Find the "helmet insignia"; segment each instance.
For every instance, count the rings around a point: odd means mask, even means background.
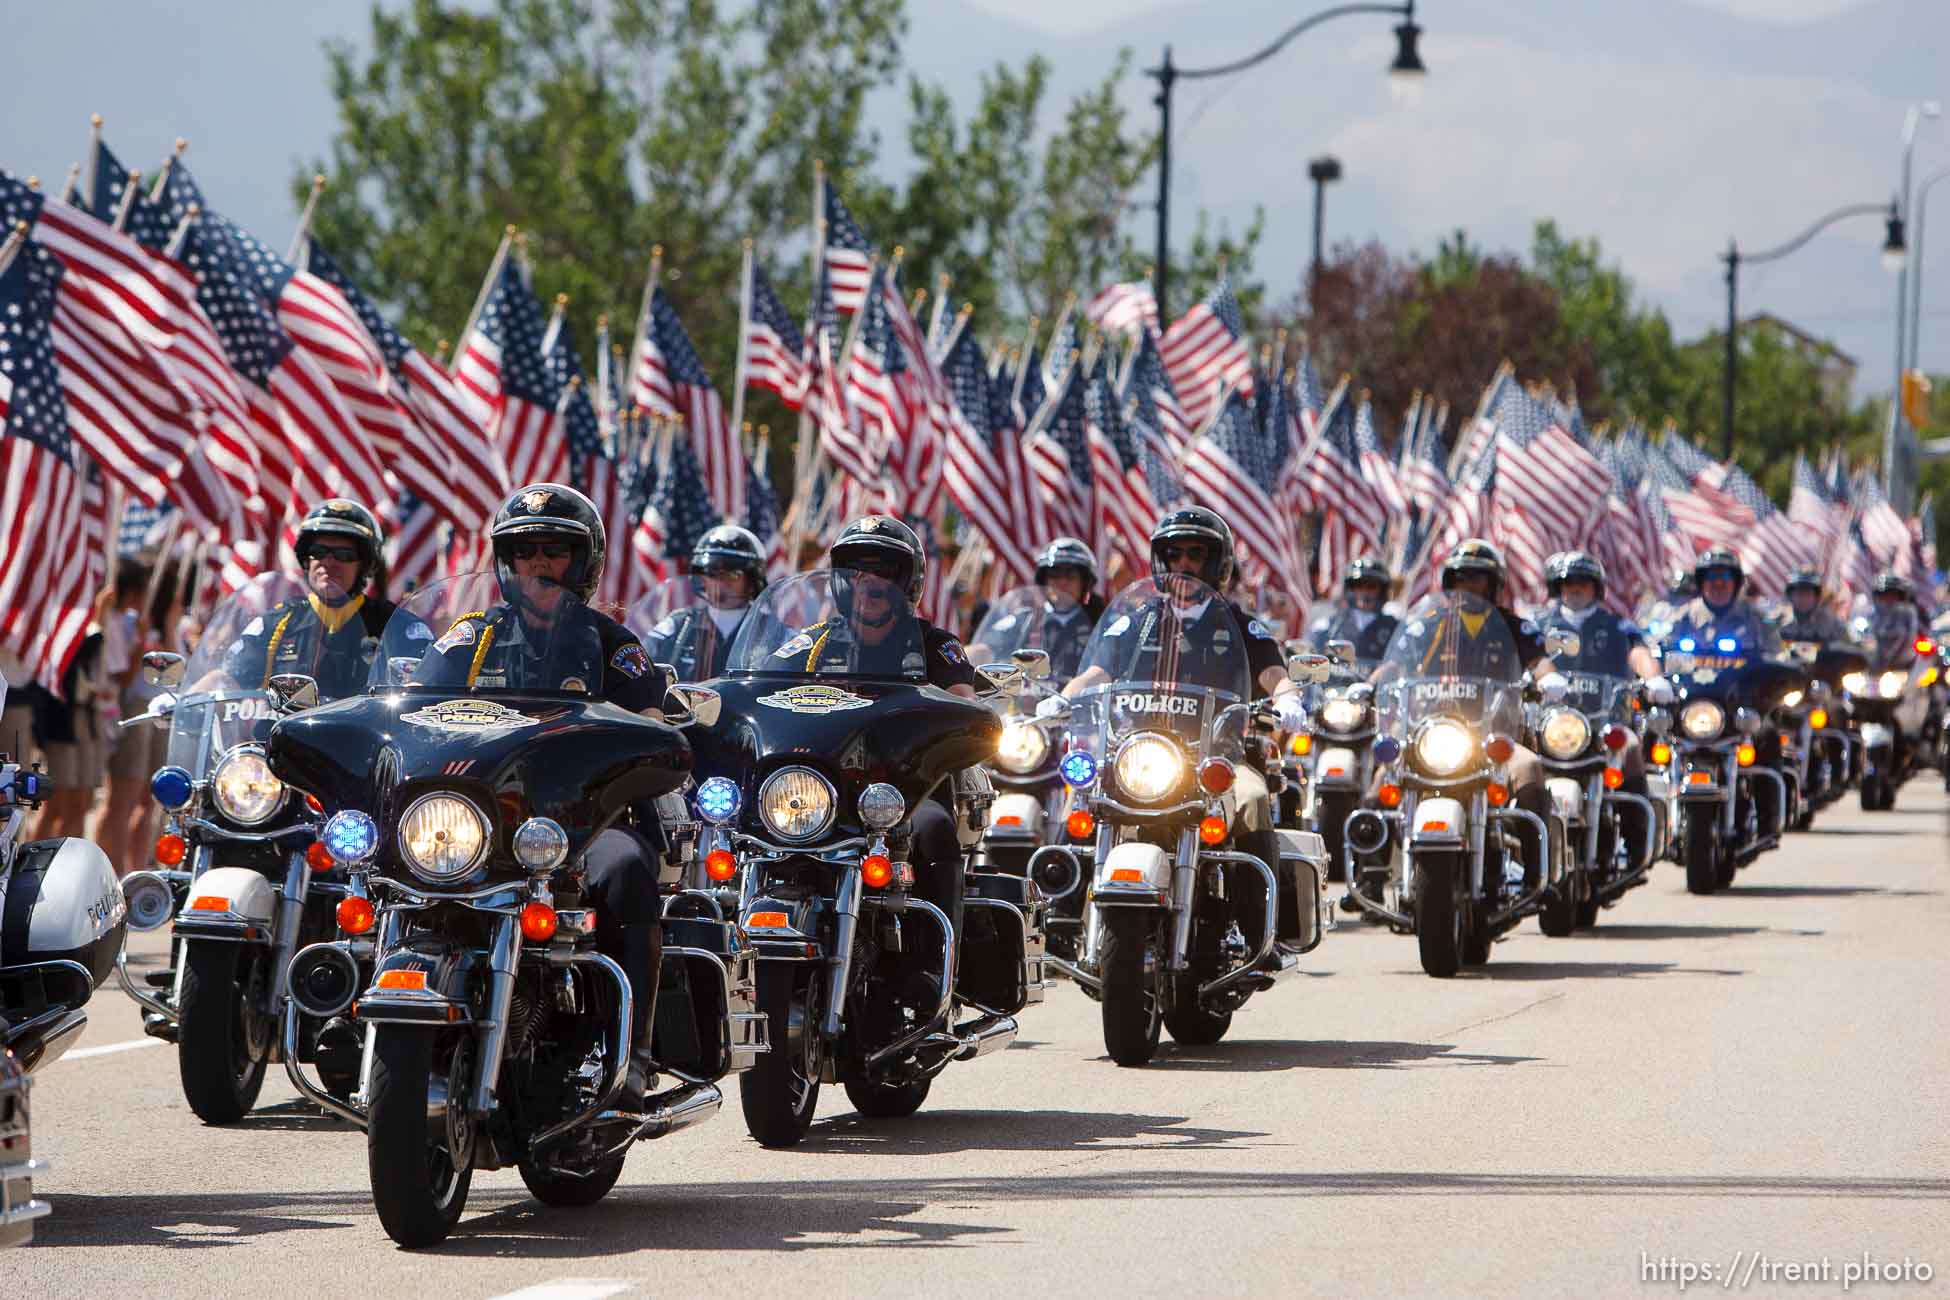
[[[523,494],[521,499],[524,506],[531,514],[538,514],[548,507],[551,494],[544,490],[536,490]]]

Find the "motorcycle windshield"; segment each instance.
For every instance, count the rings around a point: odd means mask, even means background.
[[[927,679],[925,625],[897,584],[874,574],[853,570],[804,572],[768,586],[752,607],[730,650],[727,675],[874,678],[923,682]]]
[[[368,681],[369,690],[419,689],[446,694],[592,694],[601,688],[606,663],[598,620],[576,593],[547,579],[522,576],[503,581],[495,572],[456,575],[407,594],[388,623]]]
[[[1048,620],[1048,601],[1039,586],[1027,585],[1010,590],[995,599],[967,647],[972,662],[981,663],[1004,661],[1017,649],[1051,649],[1045,637]]]
[[[1636,683],[1634,678],[1559,668],[1567,683],[1567,691],[1561,703],[1592,716],[1608,718],[1621,718],[1629,712],[1628,695]]]
[[[1243,736],[1246,719],[1242,710],[1226,711],[1251,697],[1249,664],[1235,616],[1214,590],[1192,576],[1173,575],[1134,582],[1123,589],[1100,617],[1082,659],[1081,673],[1097,670],[1108,681],[1077,691],[1075,699],[1088,724],[1076,730],[1096,733],[1098,755],[1112,754],[1122,739],[1136,731],[1166,732],[1196,752],[1218,752],[1223,738]]]
[[[298,578],[282,573],[259,574],[219,603],[204,623],[185,665],[182,687],[171,715],[165,763],[184,768],[200,780],[227,751],[239,744],[262,740],[278,715],[266,684],[274,661],[272,641],[277,634],[275,610],[288,602],[303,600],[308,590]]]
[[[677,681],[694,682],[710,678],[753,607],[749,604],[737,605],[742,587],[719,588],[716,604],[700,577],[672,578],[631,607],[622,621],[641,640],[651,661],[671,668]],[[720,581],[744,583],[743,576]]]
[[[1493,731],[1516,736],[1522,723],[1520,677],[1525,669],[1507,619],[1489,602],[1468,592],[1452,591],[1428,595],[1403,620],[1391,640],[1377,674],[1384,724],[1390,731],[1407,732],[1424,719],[1442,715],[1473,723],[1480,735]]]
[[[703,604],[699,585],[690,578],[681,576],[667,579],[655,585],[627,609],[622,619],[623,624],[648,647],[657,628],[675,613]]]
[[[1868,623],[1874,666],[1879,669],[1907,667],[1913,660],[1915,655],[1914,644],[1921,630],[1920,618],[1914,605],[1906,601],[1899,604],[1877,604],[1869,615]]]

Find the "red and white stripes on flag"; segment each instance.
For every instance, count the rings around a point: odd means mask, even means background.
[[[692,442],[701,475],[712,504],[724,519],[737,520],[745,518],[746,461],[738,430],[732,430],[725,406],[662,286],[654,288],[649,307],[649,323],[633,366],[632,398],[641,409],[683,422]]]
[[[1223,280],[1213,294],[1193,307],[1164,333],[1159,346],[1166,371],[1192,428],[1201,428],[1212,418],[1221,394],[1229,386],[1240,398],[1250,401],[1254,392],[1254,377],[1249,346],[1229,282]]]
[[[1107,334],[1137,335],[1142,329],[1156,331],[1159,327],[1158,307],[1152,285],[1147,280],[1109,284],[1085,304],[1085,316]]]

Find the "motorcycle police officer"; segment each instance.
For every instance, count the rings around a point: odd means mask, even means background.
[[[680,682],[696,682],[724,674],[733,640],[745,622],[753,602],[766,586],[765,556],[758,538],[746,528],[726,523],[706,531],[698,540],[690,558],[690,575],[702,602],[673,612],[653,629],[644,644],[653,662],[672,665]]]
[[[304,597],[285,601],[251,622],[225,655],[222,671],[238,686],[262,689],[275,674],[302,674],[316,679],[321,702],[363,692],[381,636],[395,610],[393,603],[365,593],[380,564],[383,536],[377,520],[367,508],[351,500],[333,497],[316,505],[301,519],[293,546],[309,588]]]
[[[1789,617],[1780,625],[1779,632],[1784,641],[1799,641],[1826,644],[1849,642],[1850,638],[1846,623],[1824,604],[1821,575],[1818,570],[1808,565],[1793,570],[1786,584],[1786,594],[1789,604]]]
[[[636,713],[662,709],[668,685],[637,638],[620,624],[589,606],[606,566],[606,534],[599,512],[580,492],[558,483],[534,483],[510,495],[489,526],[502,602],[460,617],[435,641],[413,676],[416,683],[464,685],[469,688],[564,690],[588,693]],[[653,1037],[662,952],[661,904],[657,879],[658,851],[635,829],[612,827],[595,836],[582,855],[585,885],[597,913],[596,946],[621,965],[632,989],[632,1051],[621,1105],[637,1111],[654,1085]]]
[[[1042,648],[1050,655],[1051,675],[1064,680],[1076,672],[1084,650],[1104,605],[1094,590],[1099,579],[1096,557],[1085,543],[1073,537],[1057,537],[1037,554],[1034,577],[1045,596],[1042,623]]]
[[[1392,582],[1388,567],[1378,559],[1364,557],[1350,563],[1343,579],[1343,599],[1336,607],[1319,617],[1308,630],[1307,640],[1310,648],[1321,652],[1332,640],[1347,640],[1353,644],[1356,662],[1371,665],[1380,661],[1399,623],[1398,619],[1382,610]]]
[[[1551,602],[1536,620],[1540,631],[1560,630],[1579,634],[1579,654],[1556,659],[1557,667],[1619,677],[1657,678],[1659,669],[1642,633],[1636,625],[1602,606],[1606,578],[1601,562],[1583,551],[1566,551],[1551,556],[1544,571]]]
[[[1669,639],[1674,645],[1689,639],[1694,642],[1693,651],[1710,657],[1718,653],[1721,640],[1732,638],[1742,656],[1773,657],[1780,653],[1780,639],[1774,627],[1751,603],[1738,599],[1746,581],[1741,558],[1732,548],[1717,544],[1698,553],[1693,571],[1700,595],[1676,612]]]

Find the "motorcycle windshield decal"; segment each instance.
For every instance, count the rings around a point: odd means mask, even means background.
[[[769,695],[758,697],[757,702],[772,707],[803,714],[822,714],[870,707],[872,700],[832,686],[811,684],[798,686]]]
[[[537,725],[541,720],[488,700],[448,700],[401,715],[402,720],[437,729],[476,732],[506,730]]]

